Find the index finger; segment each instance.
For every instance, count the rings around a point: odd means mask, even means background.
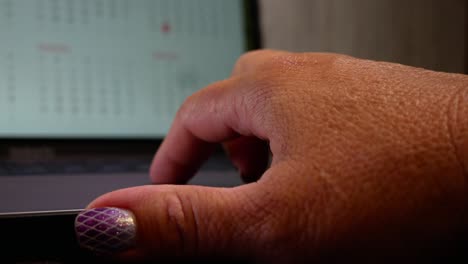
[[[220,143],[241,136],[252,136],[270,141],[272,131],[265,123],[265,104],[271,93],[270,87],[263,87],[258,77],[269,61],[273,61],[280,56],[289,53],[275,50],[257,50],[243,55],[238,59],[232,73],[233,77],[223,81],[215,83],[199,91],[187,99],[179,110],[167,136],[154,157],[150,172],[152,181],[159,184],[172,183],[185,183],[192,177],[209,155],[215,143]]]
[[[252,105],[248,100],[256,100],[254,96],[249,96],[246,91],[246,82],[241,77],[237,77],[213,84],[189,97],[179,110],[175,118],[167,136],[159,148],[153,160],[150,172],[151,178],[154,183],[164,184],[171,183],[184,183],[192,177],[211,152],[215,143],[226,141],[239,136],[254,136],[267,139],[269,135],[254,120]]]

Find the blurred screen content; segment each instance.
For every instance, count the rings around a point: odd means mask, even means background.
[[[0,0],[0,123],[0,137],[79,137],[157,138],[165,135],[179,106],[187,96],[211,83],[228,77],[235,61],[245,51],[244,12],[243,1],[193,0],[151,0],[147,1],[113,0],[80,1],[70,0]]]

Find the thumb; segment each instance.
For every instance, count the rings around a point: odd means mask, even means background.
[[[177,256],[189,257],[194,256],[223,256],[227,255],[244,256],[248,254],[246,250],[253,247],[247,246],[246,230],[254,214],[250,212],[245,193],[247,186],[229,189],[195,186],[181,186],[160,185],[156,186],[142,186],[115,191],[102,196],[90,204],[87,208],[76,217],[75,226],[78,241],[82,247],[104,255],[124,253],[132,257],[155,258]]]

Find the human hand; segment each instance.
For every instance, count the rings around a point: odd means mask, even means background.
[[[211,85],[191,96],[182,106],[167,137],[156,154],[151,169],[151,179],[158,185],[137,187],[112,192],[95,200],[88,207],[116,207],[133,211],[137,225],[136,245],[125,253],[126,258],[172,256],[242,256],[253,260],[291,263],[330,257],[359,258],[385,254],[393,256],[423,247],[427,242],[445,241],[464,228],[467,202],[468,134],[468,76],[440,73],[395,64],[369,61],[333,54],[300,54],[275,51],[255,51],[242,56],[237,63],[231,78]],[[169,185],[188,181],[207,157],[215,143],[223,142],[233,162],[252,183],[233,188]],[[267,141],[272,154],[272,165],[264,172],[268,156]]]

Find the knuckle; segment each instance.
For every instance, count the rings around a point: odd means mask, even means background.
[[[290,53],[280,53],[278,54],[274,54],[265,59],[259,66],[259,70],[264,71],[272,71],[278,75],[282,75],[293,72],[298,70],[299,66],[303,66],[305,61],[305,57],[300,54]]]
[[[277,53],[276,52],[276,51],[265,49],[260,49],[262,50],[257,50],[249,51],[241,55],[238,60],[237,63],[242,64],[246,64],[252,62],[261,58],[267,58],[272,56]]]
[[[293,79],[298,80],[304,80],[308,78],[323,78],[329,74],[333,74],[341,69],[344,69],[356,63],[356,59],[345,55],[329,53],[275,53],[257,62],[256,73],[258,76],[258,82],[271,86],[271,84],[284,84],[289,82]]]
[[[240,56],[236,63],[234,72],[242,73],[251,72],[257,72],[266,70],[270,70],[276,66],[278,61],[277,58],[279,57],[286,56],[283,54],[290,54],[283,51],[269,50],[254,50],[256,51],[251,51],[244,54]]]
[[[175,118],[183,125],[189,125],[192,123],[197,123],[202,115],[198,115],[202,109],[211,113],[215,113],[220,111],[219,106],[216,99],[218,99],[220,94],[222,93],[225,87],[229,86],[230,80],[225,80],[223,81],[215,82],[204,88],[198,91],[187,97],[178,109]]]
[[[196,246],[197,236],[197,224],[193,217],[193,209],[191,205],[188,201],[182,199],[182,196],[176,191],[170,191],[165,194],[163,201],[164,201],[163,212],[166,216],[166,225],[163,225],[168,232],[165,241],[169,241],[173,242],[168,244],[173,252],[180,253],[192,253]]]
[[[257,122],[264,124],[264,120],[269,117],[275,107],[279,107],[280,102],[281,91],[279,82],[267,76],[258,76],[253,81],[252,79],[254,89],[247,90],[246,95],[239,99],[239,109],[245,109],[245,114],[253,118]]]
[[[468,125],[466,125],[466,122],[462,122],[463,116],[467,116],[468,112],[468,108],[464,102],[468,101],[468,90],[462,88],[456,90],[450,97],[447,102],[445,117],[446,122],[445,126],[447,131],[446,132],[449,143],[452,149],[453,155],[457,163],[461,168],[463,172],[463,178],[468,179],[468,159],[465,157],[468,157],[468,152],[466,152],[466,146],[468,146],[468,142],[466,139],[466,135],[468,131]]]
[[[191,115],[196,101],[197,93],[195,93],[186,98],[182,104],[179,107],[176,113],[175,118],[180,121],[184,124],[186,121],[190,120]]]

